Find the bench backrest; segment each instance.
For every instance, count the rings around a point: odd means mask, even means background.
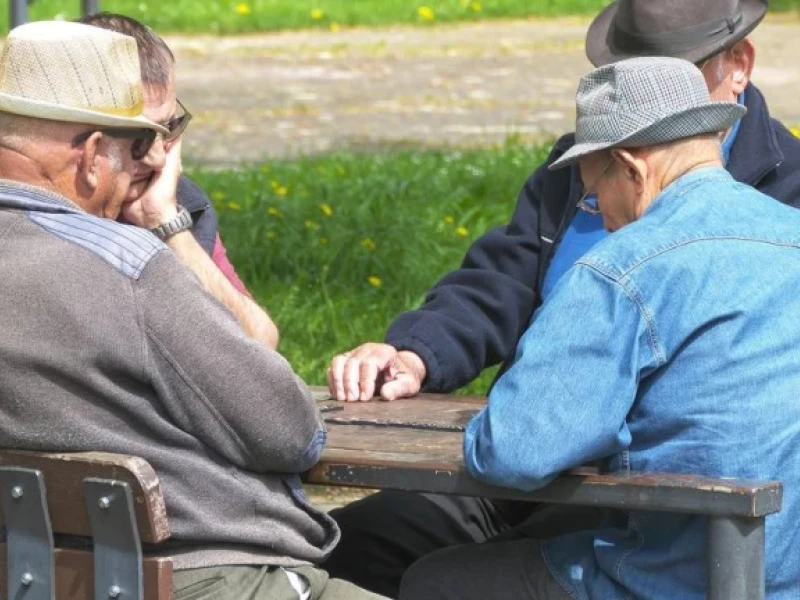
[[[170,534],[164,501],[156,475],[147,462],[137,457],[104,453],[51,454],[16,451],[0,451],[0,527],[5,527],[7,541],[0,548],[0,598],[79,600],[114,598],[129,600],[164,600],[172,597],[172,563],[168,557],[143,557],[141,543],[157,544],[168,539]]]

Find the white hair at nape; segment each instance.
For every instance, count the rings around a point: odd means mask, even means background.
[[[0,145],[18,150],[27,143],[39,141],[51,137],[57,127],[61,125],[57,122],[4,112],[0,112]]]

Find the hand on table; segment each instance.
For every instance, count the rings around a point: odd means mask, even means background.
[[[332,359],[327,375],[330,394],[339,401],[369,401],[377,393],[381,399],[389,401],[414,395],[419,392],[426,375],[426,368],[422,360],[416,353],[409,351],[397,351],[393,346],[382,343],[366,343],[348,352],[336,356]]]

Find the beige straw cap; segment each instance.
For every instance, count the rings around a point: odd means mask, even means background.
[[[134,39],[116,32],[78,23],[63,21],[41,21],[21,25],[10,32],[0,56],[0,111],[20,115],[51,120],[123,128],[148,128],[167,134],[166,129],[143,116],[144,103],[137,47]]]

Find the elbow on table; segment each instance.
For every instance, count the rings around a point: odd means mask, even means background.
[[[280,423],[272,421],[269,435],[265,435],[263,429],[256,445],[261,463],[260,467],[267,471],[290,473],[299,473],[307,470],[319,461],[327,436],[318,408],[307,387],[299,378],[295,377],[290,389],[284,390],[282,406],[279,410],[280,414]]]
[[[488,485],[518,489],[524,491],[532,491],[545,486],[557,476],[549,466],[528,456],[522,455],[514,448],[505,449],[494,446],[489,449],[482,449],[476,443],[469,444],[465,442],[465,465],[468,471],[476,480]]]

